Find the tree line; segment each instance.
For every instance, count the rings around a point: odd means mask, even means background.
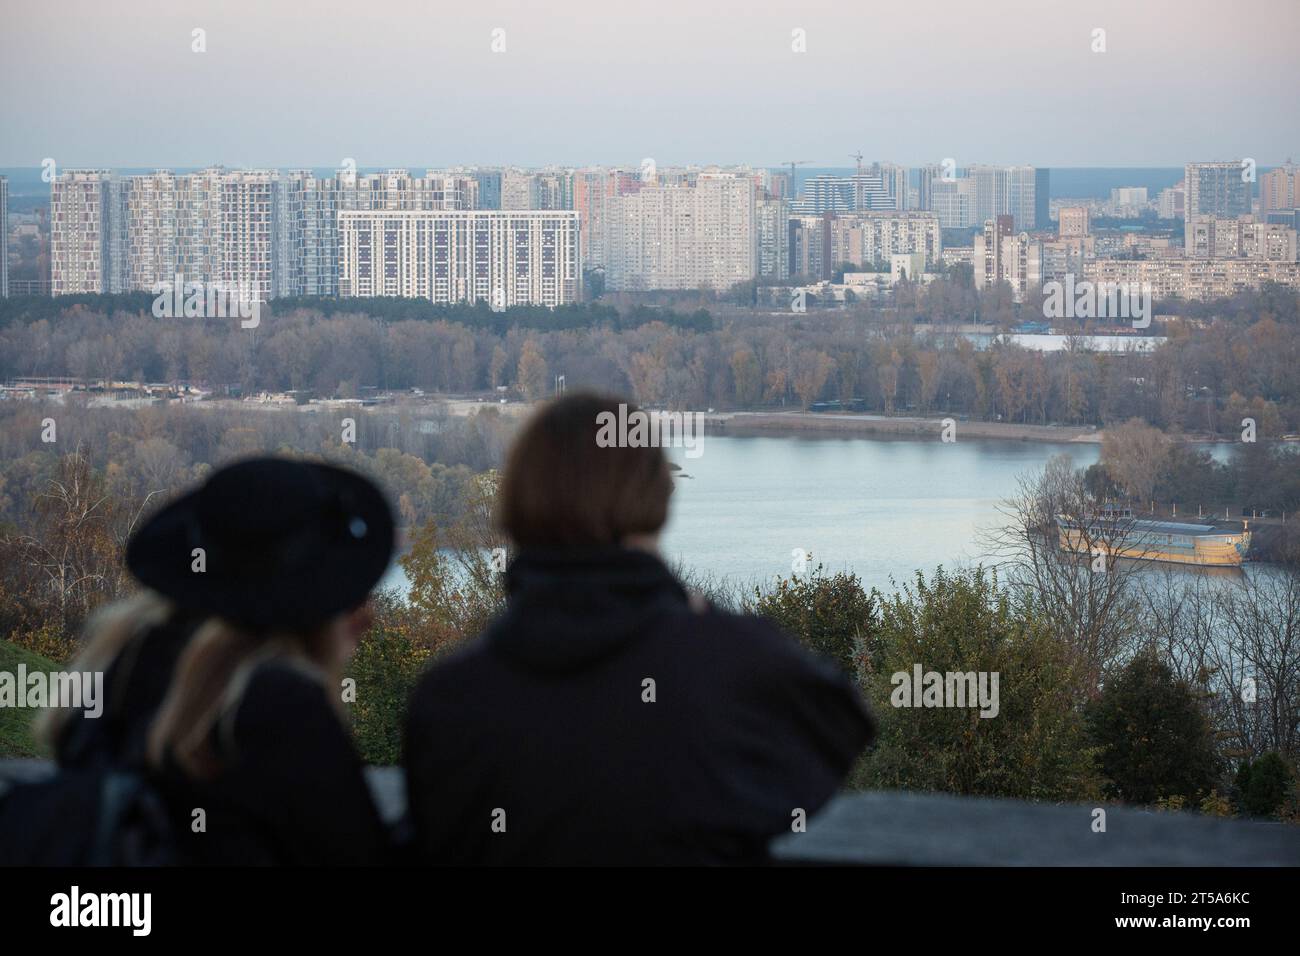
[[[279,300],[267,306],[256,329],[241,329],[237,320],[155,319],[144,295],[13,300],[0,308],[0,380],[64,376],[90,382],[188,383],[236,394],[294,391],[319,397],[353,397],[372,389],[465,395],[500,390],[530,400],[549,394],[560,374],[569,388],[587,387],[627,394],[645,404],[697,410],[799,408],[834,399],[885,414],[953,414],[1028,424],[1108,425],[1138,418],[1165,431],[1223,435],[1241,431],[1243,418],[1252,418],[1262,439],[1300,432],[1300,325],[1296,295],[1269,288],[1210,305],[1180,304],[1184,320],[1166,326],[1167,342],[1150,353],[1091,352],[1080,337],[1058,352],[1032,351],[1000,339],[983,349],[944,324],[993,317],[1007,324],[1032,306],[1014,309],[1002,289],[977,294],[946,278],[899,292],[897,304],[795,314],[742,309],[717,298],[692,312],[642,305],[581,304],[560,309],[513,309],[499,314],[482,305],[441,307],[417,300]]]

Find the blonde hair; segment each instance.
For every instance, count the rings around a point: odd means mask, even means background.
[[[86,672],[105,672],[118,659],[135,652],[135,647],[128,646],[135,640],[166,621],[174,611],[172,603],[156,592],[146,589],[127,598],[102,607],[89,618],[83,630],[83,648],[69,666],[70,670]],[[70,708],[50,708],[43,711],[35,723],[34,730],[37,740],[46,746],[56,747],[76,711]]]
[[[273,660],[287,663],[326,687],[338,685],[338,665],[328,653],[334,633],[346,618],[339,616],[310,633],[257,636],[223,619],[213,618],[200,627],[182,654],[165,698],[149,731],[148,752],[149,762],[159,768],[170,757],[188,776],[204,780],[219,773],[224,764],[213,745],[214,731],[221,739],[226,757],[234,753],[233,723],[254,671],[259,665]],[[339,695],[328,694],[343,720],[344,712]]]

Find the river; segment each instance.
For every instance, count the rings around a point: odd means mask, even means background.
[[[929,574],[938,564],[951,568],[988,558],[980,546],[981,531],[997,525],[997,503],[1014,492],[1018,477],[1041,467],[1056,453],[1070,454],[1078,468],[1097,462],[1101,447],[1093,443],[1053,443],[981,439],[944,443],[938,440],[885,440],[869,438],[729,437],[706,435],[699,458],[687,458],[683,448],[666,448],[670,459],[681,466],[662,547],[665,557],[698,575],[739,585],[766,582],[791,571],[793,549],[802,549],[830,571],[852,570],[866,587],[886,590],[910,580],[918,568]],[[404,589],[404,576],[395,565],[384,583]],[[1226,445],[1210,446],[1217,458],[1232,453]]]
[[[944,443],[938,440],[896,440],[707,436],[700,457],[688,460],[681,449],[669,449],[670,459],[682,466],[662,547],[666,557],[701,574],[738,583],[766,581],[791,571],[793,549],[802,549],[830,571],[851,570],[870,588],[891,589],[891,580],[902,584],[919,568],[929,573],[938,565],[953,567],[986,557],[979,545],[980,531],[998,523],[997,503],[1014,491],[1018,476],[1042,467],[1054,454],[1069,453],[1079,468],[1097,462],[1101,448],[1097,444],[977,440]]]

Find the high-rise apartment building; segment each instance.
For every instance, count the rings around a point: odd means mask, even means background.
[[[7,217],[8,191],[7,178],[0,175],[0,298],[7,298],[9,294],[8,269],[8,224]]]
[[[832,277],[835,264],[831,257],[833,253],[832,232],[833,214],[828,212],[821,215],[791,216],[789,220],[789,234],[788,245],[790,261],[788,271],[791,278],[798,277],[811,280],[828,279]]]
[[[1260,190],[1260,218],[1266,218],[1269,212],[1294,209],[1300,207],[1300,167],[1289,161],[1284,165],[1263,173],[1258,177]]]
[[[939,219],[933,212],[899,212],[826,213],[820,216],[799,216],[790,218],[790,275],[818,279],[830,278],[839,266],[887,268],[895,256],[919,256],[927,263],[938,263],[942,257],[942,237]]]
[[[571,211],[403,210],[344,210],[339,212],[339,295],[345,297],[395,296],[426,299],[439,304],[484,301],[497,310],[519,305],[560,306],[578,301],[581,295],[582,267],[579,240],[579,213]]]
[[[1063,207],[1059,210],[1058,219],[1058,237],[1063,238],[1079,238],[1088,236],[1090,227],[1089,216],[1089,209],[1085,206],[1077,206],[1073,207]]]
[[[282,237],[286,250],[280,283],[281,295],[332,296],[338,292],[338,244],[339,177],[319,178],[310,170],[295,170],[288,173],[282,188],[283,204],[283,223],[276,233]]]
[[[983,232],[975,237],[973,255],[973,275],[976,288],[982,290],[1003,281],[1010,285],[1015,301],[1022,301],[1032,288],[1041,288],[1043,254],[1041,241],[1034,239],[1024,232],[1016,233],[1013,229],[1014,218],[1010,215],[1002,215],[994,219],[986,221]]]
[[[1239,161],[1221,162],[1189,163],[1185,167],[1185,250],[1187,255],[1193,255],[1193,221],[1199,217],[1210,216],[1221,218],[1233,218],[1251,213],[1251,186]]]
[[[121,182],[108,170],[67,170],[57,175],[51,185],[51,291],[53,295],[88,293],[117,293],[125,290],[126,280],[125,239],[125,212]]]
[[[501,210],[526,210],[534,208],[535,198],[535,180],[531,173],[524,171],[511,169],[502,173],[501,184]]]
[[[1297,247],[1296,230],[1284,224],[1256,222],[1250,216],[1231,219],[1200,215],[1189,224],[1191,232],[1191,248],[1187,253],[1194,258],[1228,259],[1243,258],[1293,262],[1297,260]]]
[[[939,179],[932,180],[930,190],[930,208],[936,215],[942,228],[963,229],[975,225],[975,181],[967,176],[946,181]]]
[[[418,211],[474,208],[479,186],[474,177],[445,174],[430,170],[422,177],[413,177],[406,169],[394,169],[381,173],[361,174],[346,172],[338,173],[340,209]]]
[[[500,170],[479,169],[474,171],[473,175],[478,185],[478,204],[476,208],[488,210],[502,209],[502,174]]]
[[[1300,263],[1272,261],[1261,259],[1206,259],[1184,258],[1140,259],[1099,259],[1089,259],[1084,265],[1084,278],[1095,283],[1126,285],[1130,288],[1149,287],[1155,300],[1176,297],[1201,300],[1230,297],[1246,289],[1258,289],[1263,283],[1278,283],[1300,292]]]
[[[873,171],[878,171],[885,186],[886,194],[889,200],[891,210],[901,212],[910,209],[909,200],[908,169],[903,166],[891,163],[882,163],[873,167]]]
[[[1032,228],[1043,230],[1050,228],[1050,169],[1041,167],[1034,167],[1034,197],[1033,201],[1034,217],[1032,224],[1023,226],[1023,228]]]
[[[766,279],[783,280],[789,278],[789,205],[784,199],[763,197],[755,200],[755,223],[757,262],[756,273],[759,278]]]
[[[212,283],[256,301],[268,301],[278,295],[294,294],[291,265],[295,252],[290,243],[290,214],[286,183],[273,171],[234,171],[214,167],[180,176],[165,169],[120,180],[125,221],[123,269],[125,290],[152,291],[158,284],[172,284],[179,275],[182,282]]]
[[[1157,198],[1157,216],[1162,219],[1172,219],[1185,218],[1185,182],[1180,182],[1174,186],[1161,190]]]
[[[606,199],[606,288],[615,291],[710,288],[722,290],[755,277],[758,259],[754,183],[747,174],[702,172],[696,176],[696,186],[646,185],[636,192]]]
[[[213,167],[180,175],[167,170],[120,179],[102,171],[64,173],[52,191],[53,294],[81,291],[149,290],[175,281],[212,283],[259,301],[290,295],[328,296],[338,294],[339,211],[434,211],[474,209],[478,202],[480,183],[474,176],[429,171],[418,179],[403,169],[367,174],[346,170],[324,178],[311,171],[229,170]]]
[[[943,172],[942,167],[936,164],[930,164],[912,170],[911,179],[915,183],[916,209],[924,211],[933,211],[932,193],[934,182],[942,180]]]
[[[1048,198],[1048,171],[1029,166],[999,166],[978,165],[970,167],[968,178],[973,182],[974,194],[973,216],[976,223],[989,221],[1004,215],[1012,215],[1017,229],[1025,230],[1046,227],[1048,222],[1046,210]]]
[[[1110,190],[1110,202],[1114,207],[1141,208],[1146,206],[1148,202],[1148,189],[1144,187],[1117,187]]]
[[[904,173],[901,188],[906,191],[905,171],[900,167],[891,167],[888,181],[884,170],[877,166],[849,176],[834,176],[826,174],[811,177],[804,181],[799,197],[791,205],[795,215],[815,215],[827,212],[843,212],[872,210],[887,211],[902,208],[891,190],[899,188],[899,179],[893,172],[900,170]]]
[[[831,253],[830,260],[836,266],[847,264],[855,266],[888,266],[894,255],[921,255],[927,263],[940,262],[942,254],[941,227],[937,216],[932,213],[910,212],[906,213],[856,213],[833,216],[830,229]]]

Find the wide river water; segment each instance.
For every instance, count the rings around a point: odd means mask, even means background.
[[[986,559],[980,533],[999,524],[998,503],[1015,491],[1018,477],[1042,468],[1054,454],[1068,453],[1079,468],[1099,460],[1099,444],[985,440],[884,440],[863,438],[729,437],[706,435],[700,457],[687,459],[684,448],[665,449],[671,460],[681,465],[662,548],[665,558],[700,576],[742,585],[770,581],[791,571],[794,549],[802,549],[830,572],[848,570],[858,575],[866,587],[888,591],[912,579],[917,569],[930,573],[939,565],[952,568]],[[404,575],[395,564],[384,583],[404,589]],[[1227,445],[1211,446],[1217,458],[1231,454]]]
[[[1018,477],[1042,467],[1054,454],[1068,453],[1080,468],[1099,460],[1099,444],[977,440],[944,443],[938,440],[876,440],[859,438],[705,437],[700,458],[686,459],[683,449],[667,449],[672,460],[683,467],[677,478],[671,514],[662,545],[665,556],[698,573],[742,583],[765,581],[790,572],[794,549],[802,549],[830,571],[851,570],[867,586],[890,590],[891,579],[902,585],[919,568],[929,573],[940,564],[950,568],[984,559],[979,533],[998,524],[997,504],[1015,490]]]

